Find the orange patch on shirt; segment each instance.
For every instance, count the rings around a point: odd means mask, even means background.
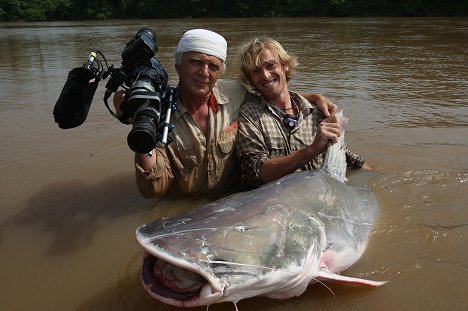
[[[228,127],[224,129],[225,134],[226,133],[229,133],[233,131],[233,130],[238,128],[238,125],[237,120],[234,120]]]
[[[213,113],[217,113],[218,112],[218,108],[216,100],[213,94],[211,94],[208,101],[209,107],[211,107],[211,109],[215,112]]]

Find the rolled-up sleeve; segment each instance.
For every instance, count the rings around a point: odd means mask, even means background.
[[[156,154],[156,161],[150,171],[146,171],[140,166],[135,162],[136,179],[136,183],[138,188],[140,192],[144,197],[151,198],[163,196],[167,193],[174,178],[171,169],[169,161],[167,156],[166,151],[159,148],[153,149]]]
[[[345,153],[347,165],[349,168],[356,169],[361,169],[363,166],[365,162],[365,159],[362,157],[358,155],[353,153],[348,149],[346,149]]]

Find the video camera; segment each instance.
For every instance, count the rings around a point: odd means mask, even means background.
[[[96,90],[100,80],[110,76],[105,89],[104,102],[111,115],[126,124],[129,117],[133,118],[133,126],[127,137],[128,146],[135,152],[144,154],[151,152],[158,142],[163,146],[168,145],[168,133],[174,126],[169,123],[171,114],[176,108],[178,89],[169,86],[167,73],[155,56],[158,50],[155,33],[148,28],[141,28],[136,34],[134,38],[128,42],[121,54],[122,58],[121,68],[116,68],[112,65],[108,67],[106,59],[100,51],[92,52],[88,57],[87,63],[70,71],[68,78],[56,103],[53,111],[55,122],[63,129],[73,128],[79,126],[85,121]],[[117,91],[122,86],[125,90],[125,97],[120,107],[123,112],[120,116],[109,107],[108,100],[111,95]],[[98,53],[103,59],[106,66],[105,71],[102,61],[97,57]]]

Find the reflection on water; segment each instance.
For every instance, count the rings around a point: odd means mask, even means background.
[[[350,182],[369,185],[380,200],[381,214],[368,249],[362,259],[347,271],[346,275],[391,281],[377,290],[351,288],[330,284],[332,292],[316,283],[301,297],[283,301],[256,298],[239,302],[239,310],[290,310],[330,309],[389,310],[466,310],[468,303],[463,285],[468,284],[467,244],[468,137],[466,133],[468,122],[468,82],[466,71],[468,19],[397,19],[385,18],[351,19],[225,19],[31,23],[23,24],[1,24],[0,67],[0,125],[2,136],[0,155],[2,207],[0,211],[0,299],[3,310],[141,310],[176,309],[151,300],[139,285],[140,252],[134,240],[134,231],[139,224],[194,208],[205,201],[171,198],[156,200],[142,199],[134,184],[132,155],[125,142],[130,128],[114,121],[102,103],[105,82],[98,87],[87,122],[74,130],[61,130],[53,123],[52,110],[69,70],[82,64],[91,50],[102,50],[111,64],[120,65],[120,52],[141,26],[148,26],[157,31],[159,51],[157,55],[175,84],[177,79],[173,64],[173,52],[180,36],[187,29],[198,27],[209,28],[224,34],[229,42],[227,78],[236,79],[236,45],[251,36],[271,35],[299,58],[300,65],[291,83],[292,89],[322,92],[343,107],[350,118],[347,136],[350,149],[365,156],[378,173],[361,173],[350,175]],[[213,305],[210,310],[233,310],[233,305]]]

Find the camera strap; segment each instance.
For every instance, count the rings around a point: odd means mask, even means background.
[[[109,107],[108,100],[112,92],[108,90],[106,90],[104,98],[104,102],[106,107],[112,116],[119,120],[121,123],[126,124],[131,124],[127,121],[130,116],[125,112],[119,117],[116,112],[115,112]]]

